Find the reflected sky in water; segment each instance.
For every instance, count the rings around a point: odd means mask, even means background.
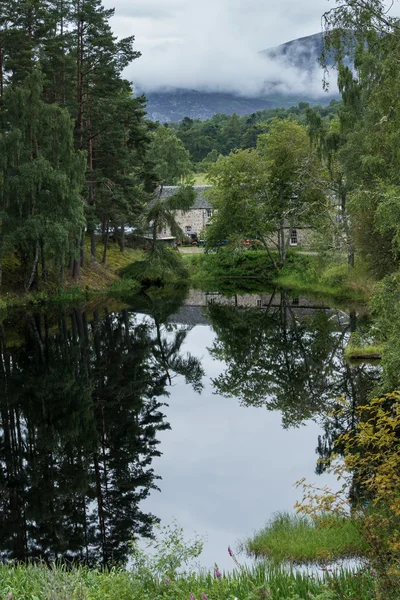
[[[367,365],[351,366],[344,360],[344,345],[356,325],[356,316],[324,308],[306,298],[294,302],[285,293],[228,298],[192,294],[182,308],[186,291],[156,289],[128,299],[124,307],[70,307],[17,314],[3,321],[0,331],[0,556],[1,560],[62,559],[94,565],[121,565],[129,561],[131,539],[151,534],[155,516],[165,526],[175,520],[189,538],[195,532],[208,538],[200,563],[203,567],[229,569],[233,566],[227,550],[263,526],[278,511],[291,511],[302,492],[293,485],[305,476],[310,482],[337,487],[337,480],[324,472],[317,477],[315,470],[319,456],[329,459],[337,435],[353,427],[356,405],[364,401],[379,373]],[[341,394],[349,399],[351,410],[338,422],[328,418],[333,404]]]
[[[224,364],[212,359],[208,351],[216,336],[209,326],[196,326],[188,333],[183,349],[201,359],[206,374],[204,390],[200,396],[180,378],[174,380],[165,413],[172,430],[159,433],[163,456],[154,460],[154,468],[162,478],[160,485],[162,493],[154,492],[142,505],[162,519],[164,525],[176,519],[189,536],[195,531],[208,537],[201,560],[201,566],[211,567],[216,563],[225,570],[233,567],[227,551],[228,544],[235,548],[236,543],[261,527],[274,512],[292,509],[295,502],[301,498],[301,490],[296,490],[293,484],[303,476],[322,485],[327,484],[334,488],[338,485],[335,477],[327,474],[315,476],[317,438],[322,429],[313,422],[298,428],[282,429],[282,416],[278,411],[269,412],[263,407],[242,407],[238,401],[214,394],[211,380],[222,372]]]

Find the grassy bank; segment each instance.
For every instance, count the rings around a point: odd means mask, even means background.
[[[97,253],[97,262],[91,263],[89,256],[89,242],[86,240],[85,247],[86,262],[81,271],[81,277],[74,279],[68,275],[62,287],[50,280],[40,285],[40,289],[25,293],[17,284],[17,277],[19,266],[16,261],[7,263],[7,277],[0,296],[0,309],[28,306],[36,306],[46,302],[64,303],[86,301],[100,294],[114,295],[123,292],[133,291],[139,287],[133,280],[122,280],[119,275],[120,271],[136,261],[140,260],[145,254],[141,251],[127,248],[122,254],[117,244],[110,244],[106,264],[101,264],[100,247]]]
[[[361,576],[347,572],[311,578],[304,574],[268,569],[262,565],[252,568],[237,569],[231,574],[196,572],[174,577],[155,577],[117,569],[104,571],[75,568],[68,570],[56,567],[50,569],[45,566],[23,566],[11,567],[2,565],[0,569],[0,588],[3,599],[18,600],[152,600],[156,598],[175,600],[261,600],[266,597],[272,600],[333,600],[337,598],[369,598],[373,587],[373,579],[367,575]]]
[[[267,284],[286,288],[301,294],[312,293],[327,297],[333,297],[358,301],[364,301],[368,299],[372,291],[373,283],[360,269],[349,270],[347,265],[332,265],[313,255],[301,254],[295,251],[290,252],[285,266],[279,271],[273,269],[267,252],[260,250],[236,250],[231,247],[223,247],[217,252],[192,255],[184,255],[184,261],[189,271],[192,284],[199,287],[211,284],[219,280],[243,281],[247,279],[257,279],[264,280]]]
[[[265,558],[279,564],[283,563],[298,564],[310,564],[341,559],[358,558],[363,556],[365,552],[365,543],[355,526],[347,519],[331,516],[313,520],[303,516],[284,514],[278,514],[264,528],[245,542],[244,547],[248,554],[257,558]]]
[[[358,330],[352,333],[345,351],[345,358],[350,361],[368,361],[379,360],[381,359],[384,347],[380,340],[373,336]]]
[[[345,351],[345,358],[350,361],[359,361],[380,360],[382,356],[383,346],[379,345],[374,345],[370,346],[348,346]]]

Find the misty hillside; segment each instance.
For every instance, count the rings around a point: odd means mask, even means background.
[[[322,90],[322,70],[321,73],[321,95],[316,97],[308,92],[292,94],[279,92],[279,82],[266,82],[268,91],[259,97],[245,97],[227,93],[218,93],[210,91],[202,91],[186,89],[174,89],[146,94],[148,101],[147,112],[151,120],[163,122],[177,122],[186,116],[195,119],[207,120],[215,114],[221,113],[230,115],[234,113],[241,115],[250,114],[263,109],[283,107],[288,108],[302,101],[307,101],[313,104],[327,105],[334,96],[325,94]],[[304,74],[318,69],[318,59],[323,49],[323,34],[320,33],[291,41],[277,47],[265,50],[259,53],[269,59],[279,61],[285,67],[298,69]]]
[[[277,47],[265,50],[260,53],[268,58],[282,60],[289,66],[293,66],[304,71],[309,71],[315,69],[318,63],[318,60],[322,53],[324,44],[323,33],[320,33],[296,39],[283,44]]]

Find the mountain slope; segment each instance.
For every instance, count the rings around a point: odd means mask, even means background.
[[[241,115],[250,114],[263,109],[280,107],[288,108],[302,101],[307,101],[311,104],[328,104],[335,95],[323,93],[321,84],[321,94],[317,97],[312,93],[284,93],[280,91],[279,81],[272,82],[266,81],[265,86],[266,92],[258,97],[247,97],[226,93],[218,93],[210,91],[194,90],[177,88],[168,90],[163,90],[146,94],[148,99],[147,112],[151,120],[163,122],[177,122],[187,116],[193,119],[207,120],[215,114],[221,113],[230,115],[234,113]],[[313,35],[294,40],[277,47],[265,50],[260,52],[266,59],[279,62],[283,69],[288,68],[295,68],[303,74],[310,74],[319,68],[318,60],[323,48],[323,33]]]
[[[318,33],[316,34],[296,39],[283,44],[277,47],[261,51],[260,54],[272,60],[279,60],[289,66],[294,67],[303,71],[309,71],[313,70],[317,67],[319,58],[322,53],[324,45],[324,33]]]

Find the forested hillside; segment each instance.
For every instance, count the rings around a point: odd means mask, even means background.
[[[280,108],[262,110],[245,116],[219,114],[206,121],[194,120],[187,117],[177,124],[171,124],[167,126],[174,130],[190,154],[195,170],[205,171],[220,155],[228,155],[232,150],[256,147],[258,136],[268,131],[274,118],[281,120],[292,118],[306,127],[308,120],[308,114],[311,107],[308,102],[300,102],[299,104],[288,109]],[[327,107],[316,106],[312,107],[312,111],[322,118],[327,124],[337,117],[341,102],[333,99]]]

